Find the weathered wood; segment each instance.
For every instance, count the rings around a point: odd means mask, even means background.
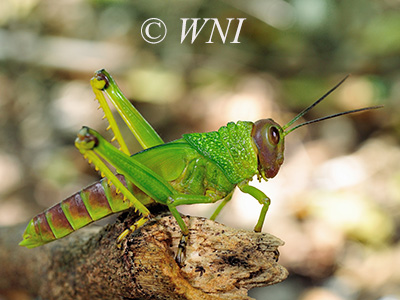
[[[123,222],[117,222],[100,230],[95,227],[84,228],[64,239],[33,249],[27,249],[17,246],[24,227],[4,228],[0,230],[0,291],[6,292],[25,291],[31,295],[38,295],[43,299],[206,299],[252,299],[247,296],[248,289],[277,283],[287,278],[287,271],[276,262],[279,254],[278,247],[284,243],[274,236],[264,233],[257,233],[230,228],[204,218],[184,217],[190,231],[190,235],[184,265],[180,268],[174,260],[174,255],[180,236],[180,230],[173,217],[167,213],[161,213],[127,238],[119,250],[116,246],[115,240],[127,225],[134,223],[130,216]]]

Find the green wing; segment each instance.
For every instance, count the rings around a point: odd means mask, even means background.
[[[161,176],[167,181],[172,181],[177,179],[181,175],[185,168],[187,164],[187,162],[195,153],[193,148],[183,140],[179,140],[172,142],[153,147],[145,150],[133,155],[132,158],[136,159],[154,171]]]
[[[174,189],[181,193],[197,195],[207,195],[216,200],[223,198],[233,190],[234,186],[225,175],[222,169],[209,158],[204,156],[183,139],[180,139],[172,142],[147,149],[132,156],[133,159],[136,159],[170,182]]]

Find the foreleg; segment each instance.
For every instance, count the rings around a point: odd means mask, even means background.
[[[249,194],[255,198],[262,206],[261,212],[257,223],[253,230],[256,232],[261,232],[265,217],[270,205],[270,199],[263,192],[256,188],[252,186],[248,185],[248,183],[243,183],[245,184],[239,184],[238,186],[242,192]]]

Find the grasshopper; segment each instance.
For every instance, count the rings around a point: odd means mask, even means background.
[[[20,245],[29,248],[37,247],[65,236],[80,228],[109,215],[129,209],[137,210],[141,216],[134,224],[121,233],[117,240],[119,244],[127,235],[146,223],[151,216],[148,205],[155,202],[166,205],[176,220],[182,232],[176,258],[177,262],[182,262],[189,232],[185,223],[177,210],[177,206],[190,204],[211,203],[222,200],[210,219],[214,220],[225,205],[229,202],[236,186],[243,192],[252,195],[261,205],[261,212],[253,231],[261,231],[271,201],[263,192],[248,184],[255,175],[259,181],[275,177],[284,161],[284,138],[291,132],[305,125],[351,113],[379,108],[382,106],[373,106],[339,113],[302,123],[289,129],[294,123],[334,91],[347,77],[341,81],[318,100],[301,112],[285,125],[281,126],[271,119],[263,119],[254,123],[246,121],[231,122],[214,132],[184,134],[182,138],[168,143],[164,142],[153,128],[141,115],[123,94],[111,76],[104,70],[99,70],[91,80],[91,86],[109,122],[109,128],[114,132],[114,139],[121,145],[119,150],[92,129],[84,126],[78,133],[75,144],[84,157],[100,171],[103,179],[85,188],[36,216],[29,222]],[[104,95],[106,94],[144,150],[131,156]],[[105,162],[115,167],[117,174],[113,173]]]

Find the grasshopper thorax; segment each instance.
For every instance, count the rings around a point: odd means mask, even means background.
[[[254,126],[252,132],[252,136],[256,149],[258,160],[258,170],[261,177],[265,179],[275,177],[279,170],[283,162],[284,158],[283,151],[284,153],[284,133],[281,126],[271,119],[263,119],[254,123]]]

